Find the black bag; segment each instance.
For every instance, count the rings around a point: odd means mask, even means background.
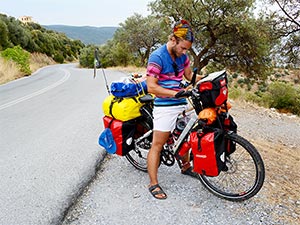
[[[216,127],[220,128],[220,124],[221,122],[221,126],[227,131],[232,131],[235,133],[237,133],[237,125],[234,120],[232,116],[229,114],[225,113],[221,113],[218,117],[218,119],[215,126]],[[225,139],[226,156],[227,155],[229,155],[233,153],[236,149],[236,143],[231,140]]]
[[[201,95],[200,95],[203,109],[204,108],[220,106],[226,102],[228,98],[227,76],[226,72],[220,71],[222,72],[217,72],[209,75],[198,82],[197,87]]]

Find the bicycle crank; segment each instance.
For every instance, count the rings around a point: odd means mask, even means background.
[[[162,162],[167,166],[173,166],[175,162],[175,158],[171,152],[169,150],[163,149],[161,153],[160,160],[161,158],[161,162]]]

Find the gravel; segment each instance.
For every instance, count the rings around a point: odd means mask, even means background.
[[[294,163],[294,157],[299,164],[300,128],[300,117],[280,114],[272,110],[267,110],[256,106],[252,106],[234,102],[234,108],[231,112],[239,126],[239,133],[262,148],[262,154],[265,161],[267,175],[265,184],[260,192],[252,198],[243,202],[232,202],[218,198],[207,191],[198,180],[180,174],[180,171],[176,164],[172,167],[160,166],[159,171],[159,182],[169,197],[165,200],[158,200],[153,198],[147,188],[149,180],[147,173],[140,172],[130,165],[126,158],[113,155],[108,155],[101,164],[95,177],[67,213],[62,224],[83,225],[103,224],[108,225],[137,224],[150,225],[154,224],[158,225],[195,224],[209,225],[236,224],[246,225],[255,224],[296,224],[300,216],[299,208],[300,198],[297,192],[299,185],[298,181],[299,175],[295,177],[287,177],[286,181],[282,181],[283,177],[276,170],[281,171],[279,164],[274,162],[267,157],[270,153],[269,149],[276,149],[276,153],[288,149],[292,157],[287,159],[287,170],[290,169],[288,163]],[[299,174],[298,166],[295,173]],[[285,184],[291,182],[291,187]]]

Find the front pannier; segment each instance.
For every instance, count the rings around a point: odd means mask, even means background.
[[[225,146],[224,135],[221,129],[215,129],[209,132],[205,132],[193,131],[190,136],[190,140],[193,156],[194,164],[194,171],[197,173],[202,174],[206,176],[218,176],[220,172],[225,168]]]

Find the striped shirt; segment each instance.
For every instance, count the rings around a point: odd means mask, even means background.
[[[179,86],[182,80],[184,72],[184,69],[190,66],[190,61],[187,55],[183,54],[182,56],[176,58],[174,63],[169,53],[165,44],[153,52],[150,56],[148,61],[147,70],[147,76],[154,77],[158,79],[158,83],[161,87],[177,91],[181,90],[180,86]],[[154,106],[173,106],[178,105],[187,104],[186,98],[181,98],[179,99],[171,97],[161,96],[156,96],[154,102]],[[175,73],[176,69],[178,73],[177,77]]]

